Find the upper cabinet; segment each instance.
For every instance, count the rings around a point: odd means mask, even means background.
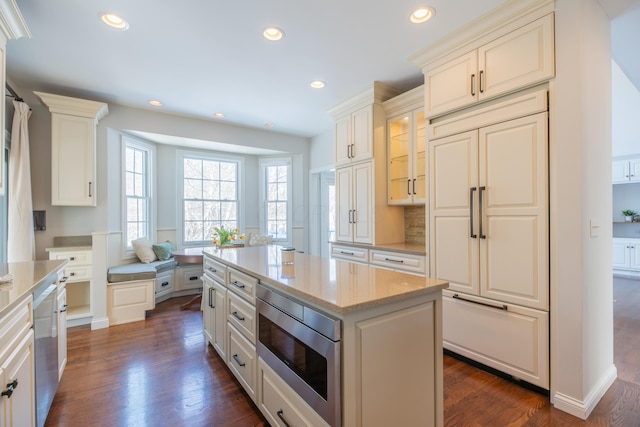
[[[375,145],[374,140],[377,136],[374,132],[379,122],[385,119],[384,113],[379,105],[384,101],[398,94],[397,90],[376,82],[370,88],[331,109],[329,113],[335,120],[334,132],[335,148],[335,166],[347,165],[351,163],[372,159],[374,156]],[[383,153],[375,153],[377,156]]]
[[[96,191],[96,129],[98,121],[108,114],[108,105],[103,103],[38,92],[34,92],[49,109],[52,114],[52,129],[51,153],[52,165],[52,205],[65,206],[96,206],[97,202]]]
[[[30,33],[19,9],[16,3],[12,0],[0,1],[0,96],[2,100],[0,103],[0,128],[3,132],[0,136],[0,195],[4,195],[6,190],[4,162],[5,150],[5,103],[5,92],[6,78],[5,69],[6,45],[8,40],[17,39],[21,37],[31,37]]]
[[[631,158],[618,160],[614,160],[612,164],[612,180],[613,184],[629,183],[640,182],[640,157]]]
[[[553,14],[549,14],[499,37],[467,53],[456,58],[424,70],[426,89],[425,107],[427,117],[433,117],[488,99],[548,80],[553,77],[555,72],[554,57],[554,31]]]
[[[425,131],[426,125],[424,111],[424,88],[422,85],[387,101],[383,105],[388,117],[387,124],[387,155],[388,205],[407,205],[422,204],[426,202],[426,135]]]

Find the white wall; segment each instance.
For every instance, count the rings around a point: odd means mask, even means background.
[[[323,134],[318,135],[312,138],[310,146],[310,169],[315,170],[327,168],[332,168],[335,162],[335,151],[334,132],[330,131]]]
[[[613,146],[612,155],[615,157],[640,153],[640,127],[638,123],[640,108],[640,93],[637,88],[633,85],[615,61],[612,61],[612,134]]]
[[[51,122],[49,110],[41,104],[35,104],[30,122],[32,182],[34,205],[34,210],[47,210],[47,230],[36,233],[36,259],[45,259],[49,256],[43,249],[52,246],[54,236],[89,235],[93,232],[116,232],[121,230],[121,144],[120,135],[122,130],[132,130],[276,150],[291,153],[294,157],[294,205],[299,207],[294,215],[294,224],[305,241],[301,245],[306,245],[307,216],[299,206],[307,206],[308,173],[310,140],[306,138],[224,124],[214,121],[198,120],[109,104],[109,114],[99,122],[97,133],[97,207],[51,207]],[[158,158],[157,183],[163,195],[158,195],[158,208],[157,227],[161,229],[175,228],[175,180],[175,147],[159,147],[157,153]],[[258,173],[257,158],[248,155],[245,164],[245,178],[247,185],[244,190],[245,200],[258,201]],[[245,226],[258,226],[257,210],[250,207],[244,211]],[[22,88],[22,93],[29,90]]]
[[[556,0],[556,77],[552,83],[550,114],[551,291],[552,352],[552,402],[556,407],[585,419],[615,378],[615,368],[613,364],[613,334],[611,248],[611,76],[609,19],[595,0]],[[598,227],[596,236],[591,236],[591,222]]]

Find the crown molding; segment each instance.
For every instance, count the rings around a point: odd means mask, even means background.
[[[0,0],[0,31],[6,40],[13,39],[17,39],[21,37],[31,38],[31,34],[21,13],[15,1],[16,0]]]
[[[108,105],[101,102],[86,100],[58,95],[39,92],[34,91],[33,93],[40,98],[43,103],[49,108],[50,112],[64,114],[93,118],[98,121],[108,114]]]

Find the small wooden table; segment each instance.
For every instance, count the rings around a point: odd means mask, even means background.
[[[172,252],[174,259],[180,264],[203,264],[203,251],[206,247],[190,247],[177,250]],[[199,294],[184,304],[181,305],[181,310],[185,310],[190,309],[193,304],[197,303],[201,303],[202,294]]]

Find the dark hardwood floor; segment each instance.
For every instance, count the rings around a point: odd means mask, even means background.
[[[145,321],[93,331],[86,327],[69,328],[68,333],[68,363],[46,423],[47,427],[60,426],[267,426],[265,420],[212,348],[206,345],[202,332],[202,316],[198,310],[181,311],[179,306],[190,298],[185,296],[160,303]],[[444,413],[446,426],[597,426],[640,427],[640,280],[615,279],[614,284],[615,362],[619,377],[594,410],[588,420],[584,421],[553,408],[547,397],[448,356],[444,356]]]

